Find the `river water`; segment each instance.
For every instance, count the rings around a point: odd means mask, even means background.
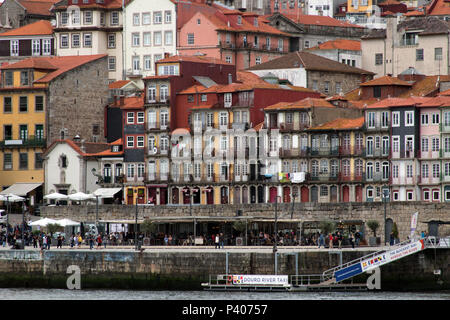
[[[450,300],[450,292],[396,292],[374,291],[352,292],[222,292],[200,291],[150,291],[128,290],[86,290],[50,289],[0,288],[0,296],[4,300],[167,300],[215,300],[228,301],[251,300],[358,300],[446,300]]]

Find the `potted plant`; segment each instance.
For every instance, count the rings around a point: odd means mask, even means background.
[[[378,245],[382,242],[381,241],[380,237],[377,237],[376,232],[380,225],[378,221],[374,220],[371,220],[367,222],[367,225],[369,228],[373,233],[373,237],[369,237],[369,245],[372,246]]]
[[[246,229],[246,222],[244,221],[236,221],[234,222],[233,223],[233,229],[239,232],[240,241],[242,241],[242,233],[244,233]],[[236,239],[236,243],[238,241],[237,237]]]
[[[324,220],[319,223],[319,228],[325,237],[330,233],[334,231],[336,226],[335,222],[328,220]]]

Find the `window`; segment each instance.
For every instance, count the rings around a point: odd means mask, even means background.
[[[423,163],[422,166],[421,170],[422,172],[421,171],[422,175],[421,173],[422,178],[428,178],[429,176],[429,167],[427,163]]]
[[[27,112],[28,110],[28,97],[26,96],[21,96],[19,99],[19,112]]]
[[[162,44],[162,34],[159,30],[158,32],[154,32],[154,46],[161,46]]]
[[[63,48],[68,48],[69,46],[69,38],[68,34],[61,34],[60,37],[60,47]]]
[[[392,146],[393,150],[391,151],[398,153],[399,151],[399,137],[397,136],[393,137],[392,138]]]
[[[187,41],[188,45],[194,45],[194,33],[188,33],[187,37]]]
[[[237,18],[237,24],[240,25],[242,24],[242,18],[243,17],[239,16]]]
[[[105,24],[105,12],[101,12],[100,15],[100,23],[103,27]]]
[[[429,146],[428,148],[429,142],[428,138],[424,137],[421,140],[421,151],[424,152],[428,152],[429,150]]]
[[[67,25],[68,21],[69,14],[67,13],[69,12],[61,12],[61,25]]]
[[[80,35],[81,34],[76,33],[72,34],[72,46],[73,48],[78,47],[80,47]]]
[[[132,112],[127,112],[127,124],[133,124],[134,122],[134,113]]]
[[[220,112],[219,117],[219,125],[222,126],[227,126],[228,124],[228,113],[226,112]]]
[[[224,107],[231,107],[232,103],[232,93],[225,93],[224,96]]]
[[[383,136],[382,139],[382,155],[385,156],[389,154],[389,137],[387,136]]]
[[[439,178],[440,176],[440,165],[438,162],[437,164],[433,164],[432,166],[433,174],[433,178]]]
[[[424,59],[424,50],[422,49],[416,49],[416,61],[423,61]]]
[[[430,191],[427,189],[423,191],[423,200],[425,201],[429,201],[430,199]]]
[[[40,40],[38,39],[36,40],[32,40],[32,54],[33,56],[40,55]]]
[[[165,23],[171,23],[172,21],[172,12],[170,11],[165,11]]]
[[[341,83],[340,82],[336,82],[335,85],[335,92],[336,94],[340,94],[342,91]]]
[[[28,169],[28,153],[19,153],[19,169],[24,170]]]
[[[421,124],[424,125],[428,125],[428,121],[429,123],[428,118],[429,120],[428,114],[421,114]]]
[[[127,136],[127,148],[133,148],[134,146],[134,136]]]
[[[255,64],[261,64],[261,57],[256,57],[255,60]]]
[[[162,22],[162,12],[154,12],[154,24],[161,24]]]
[[[414,192],[410,190],[407,190],[406,195],[407,195],[407,199],[408,201],[412,201],[413,199]]]
[[[445,137],[444,140],[444,152],[450,152],[450,139],[449,137]]]
[[[135,165],[133,164],[128,164],[127,167],[127,178],[131,178],[130,179],[134,178],[135,174]]]
[[[437,47],[439,48],[435,48],[434,51],[434,58],[436,61],[441,60],[442,60],[442,47]]]
[[[44,111],[44,97],[42,96],[35,96],[35,111],[39,112]]]
[[[43,140],[44,138],[44,125],[40,124],[36,124],[35,127],[35,139],[39,140]]]
[[[52,40],[50,39],[43,39],[43,44],[42,55],[51,55],[52,44]]]
[[[144,136],[137,136],[137,147],[139,148],[143,148],[144,146]]]
[[[92,33],[84,33],[83,36],[83,42],[84,40],[83,46],[86,47],[91,47],[92,45]]]
[[[71,11],[72,17],[72,25],[80,25],[80,13],[79,9],[77,10],[73,10]]]
[[[172,45],[173,43],[173,35],[172,31],[166,31],[164,32],[165,40],[165,45]]]
[[[145,25],[149,25],[151,22],[151,14],[147,12],[148,13],[142,13],[142,24]]]
[[[110,71],[112,71],[116,70],[116,58],[113,56],[108,56],[108,70]]]
[[[12,153],[4,153],[3,165],[3,169],[6,170],[12,170],[13,168],[12,157]]]
[[[232,57],[230,56],[226,56],[225,59],[226,63],[227,63],[231,64],[232,62]]]
[[[400,113],[397,111],[393,112],[392,113],[392,126],[394,127],[396,127],[400,126]]]
[[[439,113],[436,113],[432,114],[432,124],[436,124],[435,125],[440,123],[439,120]]]
[[[133,25],[135,26],[139,26],[140,24],[140,14],[138,13],[134,13],[133,16]]]
[[[328,196],[328,187],[326,186],[321,186],[320,189],[320,196]]]
[[[115,48],[116,46],[116,35],[113,33],[109,34],[108,35],[108,48]]]
[[[11,113],[12,111],[12,97],[4,97],[3,100],[3,112],[6,113]]]
[[[373,164],[372,162],[368,162],[366,165],[366,179],[373,179]]]
[[[406,167],[406,177],[408,178],[412,178],[413,176],[413,166],[411,164],[407,164]]]
[[[444,162],[444,174],[446,177],[450,176],[450,162],[446,162],[445,164]]]
[[[201,97],[201,101],[203,102],[207,102],[207,95],[206,94],[202,94]]]
[[[405,111],[405,126],[414,126],[414,111]]]
[[[383,63],[383,54],[381,53],[376,53],[375,56],[375,65],[382,65]]]
[[[22,140],[26,141],[28,138],[28,126],[26,125],[20,125],[19,128],[19,138]]]
[[[386,128],[389,126],[389,112],[387,111],[383,111],[381,114],[381,127]]]
[[[165,102],[169,97],[169,90],[167,85],[160,85],[160,100],[161,102]]]
[[[402,36],[402,40],[401,44],[405,46],[410,45],[416,45],[418,42],[418,33],[413,33],[409,32],[411,33],[406,33]]]
[[[434,152],[439,151],[440,147],[440,139],[438,138],[432,138],[432,151]]]
[[[151,44],[151,32],[144,32],[143,35],[143,46],[150,46]]]
[[[132,33],[132,46],[140,46],[140,34],[138,33]]]
[[[145,55],[144,58],[144,69],[147,70],[151,70],[151,55]]]
[[[368,112],[367,115],[367,124],[368,128],[375,128],[375,112]]]
[[[28,86],[29,84],[29,72],[27,71],[21,71],[20,74],[20,85],[23,86]]]
[[[88,25],[92,24],[93,21],[92,16],[93,18],[92,14],[92,11],[84,11],[84,24]]]
[[[325,81],[324,84],[324,91],[325,93],[329,93],[330,91],[330,83],[329,81]]]
[[[397,165],[393,165],[392,170],[392,174],[393,178],[398,178],[399,170],[399,166]]]
[[[433,193],[433,201],[439,201],[440,199],[440,191],[438,190],[433,190],[432,195]]]
[[[137,115],[137,123],[139,124],[143,124],[144,122],[144,112],[138,112]]]
[[[111,23],[109,24],[114,25],[118,25],[119,23],[119,12],[115,11],[114,11],[112,12],[111,13]]]
[[[136,56],[132,58],[133,73],[138,74],[139,74],[140,70],[140,57],[138,56]]]

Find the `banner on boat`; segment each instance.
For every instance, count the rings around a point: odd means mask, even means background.
[[[232,284],[235,285],[288,285],[288,275],[232,275]]]

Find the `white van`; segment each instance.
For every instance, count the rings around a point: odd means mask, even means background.
[[[1,209],[0,210],[0,224],[5,224],[6,226],[7,220],[7,214],[5,210]]]

